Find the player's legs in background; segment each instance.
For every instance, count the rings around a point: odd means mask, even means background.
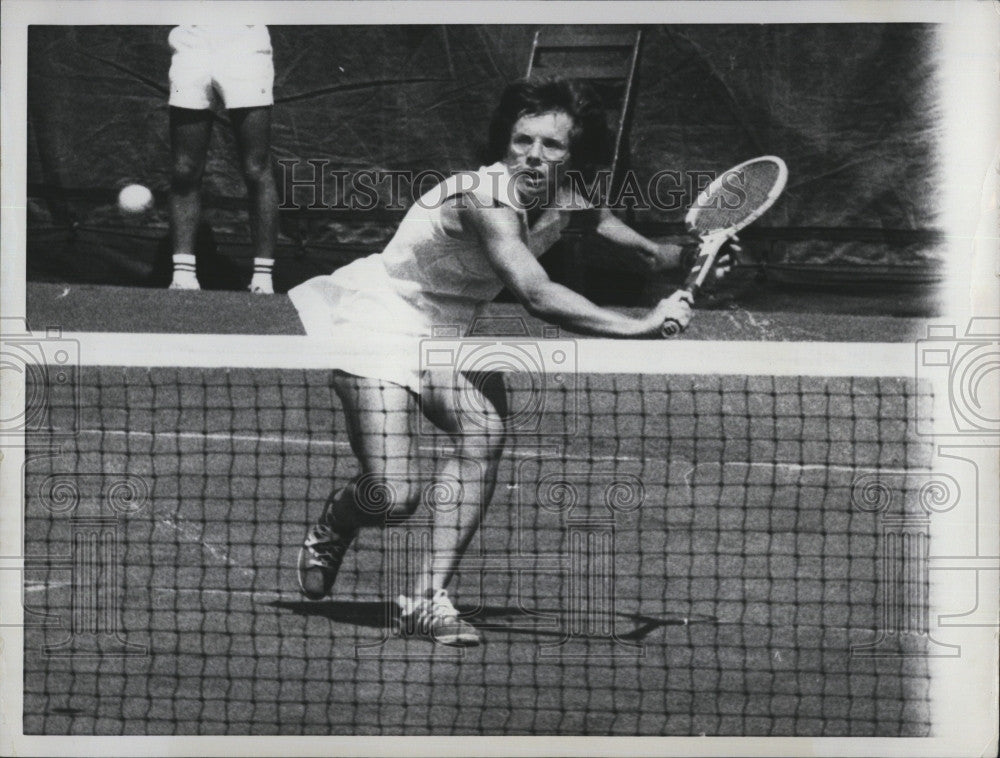
[[[252,293],[273,294],[272,277],[271,273],[277,236],[278,201],[270,151],[271,106],[261,107],[235,108],[229,111],[237,144],[242,173],[247,187],[251,236],[254,250],[254,272],[250,287]]]
[[[333,492],[318,523],[310,529],[299,557],[299,580],[304,594],[313,599],[319,599],[329,594],[346,551],[360,526],[383,525],[388,515],[398,516],[411,512],[419,501],[420,487],[415,441],[410,424],[418,411],[415,396],[399,385],[337,371],[332,383],[342,403],[350,444],[360,464],[360,473],[344,487]]]
[[[169,203],[174,271],[171,289],[199,289],[195,272],[195,243],[201,208],[201,188],[212,124],[212,113],[208,110],[197,110],[170,106],[169,111],[169,124],[172,162],[171,167],[171,189]]]

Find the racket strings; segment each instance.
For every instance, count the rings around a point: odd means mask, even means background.
[[[738,226],[750,219],[769,203],[781,177],[781,170],[777,163],[768,159],[747,164],[723,174],[699,199],[696,206],[698,211],[692,221],[693,228],[701,232],[706,232]]]

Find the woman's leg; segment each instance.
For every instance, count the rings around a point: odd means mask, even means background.
[[[334,388],[343,406],[346,427],[351,447],[360,464],[360,473],[331,501],[328,512],[331,519],[347,528],[382,524],[388,516],[403,516],[411,512],[419,502],[420,488],[416,443],[413,426],[418,408],[416,398],[410,391],[392,383],[339,372],[334,377]]]
[[[422,393],[420,410],[436,427],[449,435],[455,452],[441,461],[433,484],[455,495],[434,507],[434,497],[428,497],[433,509],[432,549],[423,566],[413,597],[401,599],[404,628],[411,624],[437,642],[449,645],[477,645],[481,640],[477,630],[459,617],[445,592],[464,552],[475,534],[495,488],[498,467],[503,448],[506,395],[499,375],[470,377],[460,374],[432,377]],[[312,529],[300,554],[299,575],[304,594],[315,600],[328,595],[345,552],[359,527],[384,522],[387,515],[410,513],[420,500],[419,472],[412,462],[416,460],[413,424],[417,410],[416,398],[400,386],[340,373],[334,378],[334,386],[343,404],[351,445],[361,464],[361,474],[331,498],[320,524]]]
[[[313,599],[319,599],[329,594],[346,551],[360,526],[383,524],[388,515],[409,514],[419,501],[419,473],[415,464],[415,446],[411,429],[417,409],[416,399],[407,389],[391,383],[337,372],[332,382],[342,403],[350,444],[360,464],[360,473],[346,486],[332,495],[318,524],[311,528],[299,557],[299,580],[304,594]]]
[[[446,588],[452,579],[464,552],[476,533],[495,489],[498,468],[505,440],[504,421],[507,414],[505,386],[501,374],[483,374],[471,376],[456,372],[454,376],[437,376],[438,381],[431,380],[422,396],[422,412],[439,428],[451,436],[455,452],[441,461],[435,481],[441,485],[442,491],[452,491],[455,497],[435,509],[432,545],[433,556],[426,566],[419,586],[428,593]]]

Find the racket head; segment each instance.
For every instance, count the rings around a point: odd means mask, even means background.
[[[690,231],[703,237],[716,232],[731,236],[757,219],[770,208],[782,193],[787,182],[788,172],[785,162],[778,156],[767,155],[748,160],[723,172],[700,193],[686,215],[685,222]]]

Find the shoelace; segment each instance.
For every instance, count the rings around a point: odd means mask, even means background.
[[[334,533],[330,527],[324,524],[316,524],[309,533],[306,544],[315,559],[320,559],[327,562],[331,562],[337,558],[336,553],[343,553],[346,547],[343,540],[334,542],[335,537]]]
[[[452,604],[445,589],[439,589],[434,594],[432,598],[415,600],[400,595],[399,602],[401,609],[401,617],[406,618],[414,618],[421,631],[429,632],[433,623],[438,620],[450,619],[457,619],[459,614]]]
[[[445,589],[438,589],[435,593],[430,603],[430,616],[433,618],[449,618],[447,619],[457,618],[459,614],[451,602]]]

